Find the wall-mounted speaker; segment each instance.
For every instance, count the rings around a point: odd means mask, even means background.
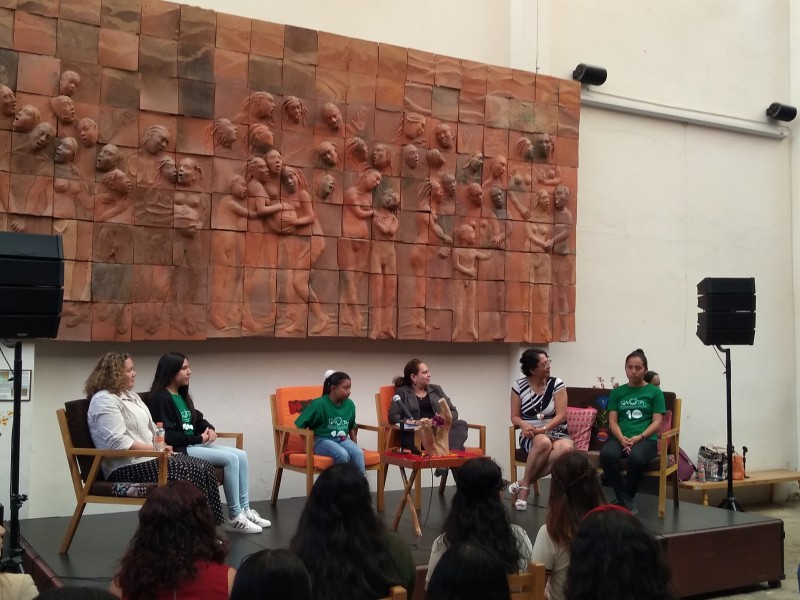
[[[0,338],[55,338],[58,333],[63,301],[64,270],[62,241],[60,236],[41,235],[12,232],[0,232]]]
[[[755,295],[755,278],[705,278],[697,285],[698,305],[702,312],[698,313],[697,335],[705,345],[752,345],[754,341],[756,300]]]

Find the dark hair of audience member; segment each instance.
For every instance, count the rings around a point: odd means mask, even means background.
[[[393,383],[396,388],[405,385],[411,387],[413,383],[410,376],[418,374],[420,365],[424,362],[420,359],[414,358],[407,362],[404,368],[404,373],[402,377],[398,376],[393,381]]]
[[[654,385],[660,384],[660,377],[658,373],[654,371],[649,370],[644,373],[643,379],[647,383],[651,383]],[[656,383],[652,383],[655,379]]]
[[[395,585],[406,586],[401,573],[391,556],[385,528],[373,509],[368,481],[352,463],[340,463],[329,467],[320,474],[309,495],[289,547],[301,560],[309,573],[314,600],[339,600],[343,597],[353,600],[373,600],[387,595],[390,588]]]
[[[229,600],[260,600],[266,597],[299,600],[312,600],[309,575],[301,560],[290,551],[282,549],[271,550],[265,549],[245,557],[237,571]]]
[[[196,577],[195,561],[208,561],[222,564],[227,554],[227,544],[216,535],[216,522],[206,499],[197,487],[187,481],[177,480],[153,489],[139,512],[139,525],[120,563],[115,582],[128,600],[150,600],[158,590],[173,588]]]
[[[627,355],[625,363],[627,364],[628,360],[632,358],[636,357],[640,358],[646,371],[648,368],[648,363],[647,359],[643,350],[639,348],[635,350],[628,355]]]
[[[151,387],[150,392],[155,393],[159,392],[167,388],[171,384],[175,377],[180,371],[187,356],[181,353],[173,352],[169,352],[161,356],[158,362]],[[183,398],[194,417],[195,408],[187,386],[178,387],[178,394]]]
[[[434,600],[508,600],[510,593],[507,570],[505,564],[495,556],[493,552],[485,547],[473,544],[460,544],[447,549],[435,567],[427,588],[427,598]]]
[[[569,452],[559,457],[555,462],[552,469],[548,510],[546,518],[547,532],[554,543],[568,549],[586,513],[605,502],[596,471],[582,452]]]
[[[517,539],[513,533],[509,517],[500,497],[500,492],[504,486],[501,469],[494,461],[488,458],[480,458],[469,461],[455,472],[456,488],[449,513],[442,528],[444,544],[448,548],[466,544],[472,544],[486,548],[492,552],[504,566],[506,573],[516,573],[519,569],[519,564],[521,557]]]
[[[329,394],[332,388],[338,385],[344,381],[351,379],[350,376],[343,372],[337,372],[339,371],[333,373],[324,379],[323,384],[323,389],[322,391],[323,395]]]
[[[540,349],[531,348],[524,351],[521,356],[519,361],[521,366],[521,372],[526,376],[530,376],[533,371],[539,364],[541,355],[548,356],[546,352]]]
[[[77,587],[64,587],[60,588],[52,588],[41,593],[36,596],[35,600],[117,600],[117,597],[109,591],[99,588]]]
[[[670,583],[670,574],[659,543],[638,518],[623,509],[601,507],[583,520],[572,545],[566,585],[566,600],[672,600],[676,597]]]

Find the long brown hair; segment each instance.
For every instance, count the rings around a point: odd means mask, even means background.
[[[564,548],[569,548],[581,522],[588,511],[604,503],[604,499],[596,472],[582,452],[569,452],[559,457],[553,465],[550,488],[549,507],[546,518],[547,533],[555,544]]]
[[[411,376],[418,374],[420,365],[424,362],[420,359],[414,358],[407,362],[404,368],[404,373],[402,377],[398,376],[393,381],[396,388],[405,385],[411,387],[412,383]]]
[[[120,563],[120,568],[113,579],[129,600],[148,600],[157,595],[158,590],[174,588],[196,577],[196,561],[206,561],[223,564],[227,553],[227,544],[216,535],[215,519],[205,497],[195,485],[183,480],[176,480],[152,490],[139,513],[139,525]]]
[[[85,382],[84,390],[87,398],[91,398],[93,395],[102,390],[107,390],[112,393],[118,394],[126,389],[125,361],[131,357],[128,353],[120,352],[108,352],[100,358],[94,369]]]

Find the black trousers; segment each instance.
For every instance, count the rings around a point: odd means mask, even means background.
[[[657,456],[657,444],[655,440],[644,440],[634,445],[627,457],[627,472],[624,483],[621,471],[620,460],[624,455],[623,447],[616,438],[610,438],[602,448],[600,452],[600,463],[608,482],[615,492],[617,499],[622,499],[626,497],[632,499],[635,495],[642,480],[648,463]]]

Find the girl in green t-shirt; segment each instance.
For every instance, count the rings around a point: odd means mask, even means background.
[[[323,395],[307,405],[295,421],[295,427],[311,429],[314,433],[314,453],[331,457],[335,463],[353,462],[362,474],[366,475],[364,453],[355,441],[356,427],[354,402],[349,398],[351,389],[351,379],[346,373],[329,371],[323,383]]]
[[[644,376],[648,366],[646,356],[640,348],[626,356],[625,369],[629,383],[612,389],[608,403],[609,425],[612,436],[600,450],[600,462],[608,481],[616,495],[616,502],[634,513],[638,512],[634,498],[646,470],[647,465],[657,454],[657,438],[663,416],[666,411],[664,396],[659,388],[644,381]],[[620,460],[623,456],[627,458],[627,472],[624,483],[621,471]]]

